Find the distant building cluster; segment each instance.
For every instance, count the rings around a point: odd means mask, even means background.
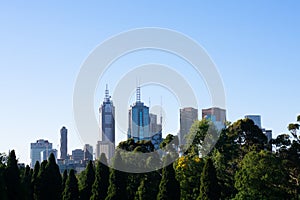
[[[89,160],[99,159],[101,154],[105,153],[109,163],[115,152],[115,110],[107,85],[106,87],[104,100],[99,109],[99,141],[96,142],[95,153],[93,150],[93,146],[89,144],[84,145],[83,149],[76,149],[71,151],[71,155],[68,154],[68,130],[65,126],[60,129],[60,152],[59,157],[56,149],[53,149],[52,144],[47,140],[40,139],[36,142],[31,144],[30,156],[31,160],[31,167],[34,167],[36,161],[42,162],[42,161],[47,159],[52,152],[54,154],[61,171],[62,172],[66,169],[75,169],[78,173],[85,169],[86,165]],[[149,107],[144,104],[141,100],[141,92],[140,87],[137,87],[136,94],[136,101],[130,108],[128,112],[128,124],[127,139],[131,138],[136,141],[146,140],[151,141],[155,149],[159,149],[160,144],[163,140],[162,133],[162,114],[159,116],[149,111]],[[186,136],[189,132],[192,125],[198,118],[198,108],[186,107],[179,110],[180,116],[180,129],[178,133],[179,145],[184,145],[186,141]],[[222,129],[225,127],[226,117],[226,110],[220,108],[214,107],[213,108],[203,109],[201,117],[212,121],[217,129]],[[259,124],[260,124],[260,118],[253,120]],[[266,134],[270,134],[269,130],[264,130]]]

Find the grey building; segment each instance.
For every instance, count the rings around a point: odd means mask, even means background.
[[[72,156],[71,156],[73,161],[76,162],[82,162],[84,159],[84,151],[81,149],[76,149],[72,151]]]
[[[84,147],[84,160],[93,160],[93,147],[91,145],[87,144],[85,144]]]
[[[60,131],[60,159],[67,159],[67,136],[68,130],[64,127],[62,127]]]

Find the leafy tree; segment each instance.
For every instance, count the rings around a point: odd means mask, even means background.
[[[107,165],[107,161],[106,157],[104,153],[102,153],[100,157],[100,161],[97,162],[96,167],[95,177],[95,181],[92,187],[92,195],[91,200],[103,200],[106,198],[109,184],[109,168]]]
[[[126,188],[127,176],[125,172],[120,171],[116,169],[115,169],[118,165],[118,168],[122,166],[123,164],[123,162],[119,151],[117,150],[114,157],[113,164],[114,168],[111,168],[111,170],[109,180],[109,186],[107,195],[106,200],[112,200],[127,199],[127,193]]]
[[[64,191],[66,182],[68,177],[68,171],[65,169],[63,173],[62,180],[62,191]]]
[[[235,176],[235,186],[238,192],[235,199],[273,199],[290,199],[290,198],[285,190],[288,180],[287,174],[282,164],[281,160],[277,158],[271,153],[266,151],[262,151],[258,153],[256,151],[252,151],[247,154],[246,155],[240,164],[240,168]]]
[[[251,119],[245,118],[247,119],[243,119],[239,120],[228,127],[228,136],[232,138],[236,144],[238,144],[240,152],[241,152],[240,157],[241,158],[248,152],[254,150],[258,151],[259,152],[260,150],[264,150],[267,144],[267,137],[263,134],[261,129],[257,126],[254,123]]]
[[[95,173],[94,169],[93,162],[90,160],[87,165],[85,170],[81,173],[80,184],[80,199],[87,200],[89,200],[92,194],[92,186],[95,180]]]
[[[201,176],[200,193],[198,199],[199,200],[216,200],[220,199],[220,189],[217,178],[216,170],[211,159],[209,158],[208,158],[204,166]]]
[[[202,146],[206,135],[207,135],[209,128],[210,125],[208,120],[204,119],[200,121],[195,121],[192,125],[188,134],[186,137],[186,144],[184,148],[185,154],[190,153],[188,154],[199,155],[201,150],[202,150]]]
[[[162,178],[159,187],[159,191],[157,196],[157,200],[173,200],[180,199],[180,185],[178,181],[176,180],[175,175],[175,171],[173,167],[173,164],[169,164],[169,165],[163,168],[162,171]],[[170,155],[166,155],[165,162],[166,163],[170,163],[171,159]]]
[[[21,199],[21,191],[20,174],[19,169],[17,163],[16,155],[14,150],[12,150],[9,154],[7,162],[6,172],[5,173],[5,179],[7,190],[8,199],[13,200],[17,200]]]
[[[69,173],[69,175],[66,181],[65,188],[63,194],[63,200],[75,200],[79,199],[79,192],[78,185],[78,181],[75,175],[75,172],[72,168]]]

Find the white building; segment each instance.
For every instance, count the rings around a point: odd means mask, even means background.
[[[52,143],[51,143],[47,140],[39,139],[41,140],[37,140],[37,142],[33,143],[31,143],[30,152],[30,156],[31,162],[30,166],[33,168],[36,162],[37,161],[41,162],[42,161],[41,154],[42,151],[48,151],[52,150]]]
[[[43,150],[41,153],[41,161],[45,160],[49,160],[48,159],[51,153],[53,153],[56,161],[57,161],[57,150],[55,149],[50,149],[48,150]]]
[[[109,164],[110,162],[112,157],[114,156],[115,148],[114,144],[110,143],[112,142],[106,141],[98,141],[96,147],[96,158],[99,159],[102,153],[104,153],[108,161]]]

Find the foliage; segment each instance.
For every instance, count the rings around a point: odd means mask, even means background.
[[[240,164],[240,168],[235,176],[235,187],[237,188],[238,192],[235,199],[285,199],[289,196],[285,190],[288,179],[287,174],[280,159],[278,159],[271,153],[266,151],[262,151],[258,153],[256,151],[252,151],[247,154],[244,158]]]

